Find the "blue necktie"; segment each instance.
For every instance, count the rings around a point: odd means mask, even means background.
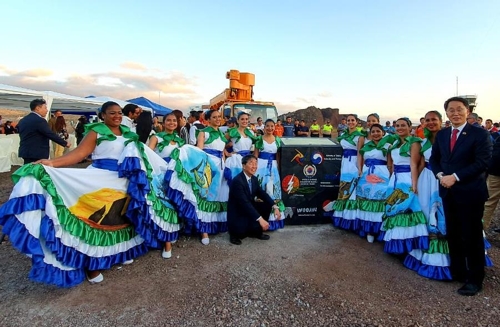
[[[248,183],[250,191],[251,194],[252,192],[252,186],[251,179],[252,178],[248,179]]]

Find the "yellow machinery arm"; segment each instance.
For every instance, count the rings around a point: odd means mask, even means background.
[[[238,102],[253,101],[253,87],[255,84],[255,75],[251,73],[241,73],[237,70],[231,70],[226,73],[226,79],[230,79],[229,87],[222,92],[218,95],[210,100],[210,109],[214,110],[218,110],[220,106],[229,101],[234,102]]]

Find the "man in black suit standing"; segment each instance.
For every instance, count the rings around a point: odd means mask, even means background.
[[[45,118],[48,110],[45,99],[36,99],[30,102],[31,113],[20,120],[17,126],[20,138],[19,157],[23,158],[25,164],[37,161],[41,159],[48,159],[50,150],[49,139],[60,145],[69,148],[70,144],[51,130],[48,123]]]
[[[277,219],[281,218],[279,208],[274,203],[272,199],[259,185],[258,180],[254,175],[257,169],[257,158],[252,155],[247,155],[242,158],[243,171],[234,178],[230,186],[227,213],[228,228],[230,236],[230,242],[236,245],[241,245],[241,239],[248,236],[257,238],[261,240],[268,240],[270,236],[262,233],[269,228],[269,224],[263,217],[268,217],[272,209]]]
[[[459,97],[452,97],[445,102],[444,107],[452,126],[439,131],[431,152],[430,164],[433,172],[440,182],[439,192],[443,202],[447,228],[447,236],[450,253],[450,268],[454,279],[465,282],[464,286],[457,291],[460,295],[472,296],[481,291],[484,277],[485,256],[483,234],[482,218],[485,202],[488,198],[485,174],[492,151],[490,137],[487,131],[465,123],[470,112],[467,100]]]

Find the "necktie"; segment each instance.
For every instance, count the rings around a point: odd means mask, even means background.
[[[251,179],[252,178],[248,179],[248,183],[250,191],[251,194],[252,192],[252,184]]]
[[[450,150],[453,151],[453,149],[456,143],[459,130],[457,129],[453,129],[452,134],[450,145]]]

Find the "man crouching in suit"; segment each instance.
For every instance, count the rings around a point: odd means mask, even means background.
[[[470,113],[468,101],[459,97],[454,97],[447,100],[444,105],[448,119],[450,119],[452,126],[441,130],[437,135],[432,150],[430,161],[431,168],[436,177],[440,181],[439,194],[442,198],[447,228],[447,237],[449,248],[451,273],[454,279],[466,283],[457,292],[462,295],[472,296],[481,291],[484,277],[485,256],[482,219],[485,202],[488,198],[488,193],[485,176],[492,149],[489,133],[485,130],[466,123],[466,119]]]
[[[261,240],[268,240],[270,236],[262,233],[269,228],[269,224],[263,217],[268,217],[272,209],[276,217],[280,220],[280,211],[272,199],[260,186],[258,180],[254,175],[257,169],[257,158],[252,155],[247,155],[242,158],[243,171],[234,178],[230,186],[228,203],[227,208],[227,220],[231,243],[237,245],[241,245],[241,239],[248,237],[254,237]]]

